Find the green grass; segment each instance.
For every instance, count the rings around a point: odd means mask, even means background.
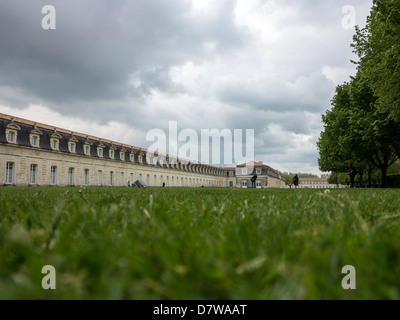
[[[400,190],[332,190],[328,195],[320,190],[184,189],[88,188],[0,188],[0,299],[245,299],[400,299]],[[357,290],[347,291],[342,288],[342,268],[346,265],[353,265],[357,271]],[[57,272],[57,290],[43,290],[41,268],[46,265],[53,265]]]

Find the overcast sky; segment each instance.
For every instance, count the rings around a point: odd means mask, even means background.
[[[348,13],[343,13],[344,6],[349,5],[355,9],[357,25],[364,26],[373,0],[130,0],[46,0],[0,0],[0,112],[141,147],[148,148],[152,143],[145,140],[150,129],[159,128],[168,132],[169,121],[177,121],[179,130],[188,128],[196,130],[200,134],[200,129],[255,129],[255,159],[282,171],[319,173],[316,142],[322,129],[321,116],[328,109],[336,86],[355,74],[355,67],[349,60],[357,60],[350,46],[355,30],[343,27],[349,20]],[[46,5],[53,5],[56,10],[56,30],[42,29],[42,8]]]

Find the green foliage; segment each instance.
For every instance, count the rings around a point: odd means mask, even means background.
[[[388,178],[388,186],[391,188],[400,188],[400,174],[396,174],[398,175],[389,175]]]
[[[329,194],[316,190],[193,189],[77,188],[0,188],[0,299],[217,299],[400,299],[400,198],[397,190],[332,190]],[[57,270],[57,289],[46,291],[41,288],[41,267],[52,264]],[[346,291],[341,288],[342,268],[346,265],[354,265],[357,271],[357,291]]]
[[[359,170],[361,185],[363,181],[363,172],[367,172],[370,186],[372,179],[372,165],[381,170],[381,185],[385,188],[388,169],[400,155],[400,91],[400,2],[396,0],[375,0],[365,28],[361,29],[357,28],[352,47],[359,58],[357,75],[350,82],[337,87],[336,94],[332,100],[333,109],[323,116],[325,128],[317,145],[320,151],[319,167],[324,171],[343,172],[344,168],[343,163],[351,160]]]
[[[328,179],[328,181],[330,184],[343,185],[348,185],[350,184],[350,180],[349,176],[345,173],[336,172],[332,172],[332,173]]]
[[[352,78],[351,82],[336,87],[336,93],[332,101],[333,108],[323,115],[324,129],[317,144],[320,152],[319,165],[322,171],[342,172],[346,171],[350,162],[359,170],[361,183],[364,172],[373,165],[381,170],[381,186],[386,187],[387,170],[397,159],[394,151],[399,139],[397,134],[400,130],[400,123],[395,122],[386,111],[383,111],[377,107],[378,101],[371,88],[368,80],[360,71],[356,77]]]
[[[360,57],[359,68],[369,79],[374,93],[380,100],[379,104],[382,109],[389,112],[393,117],[400,121],[400,2],[397,0],[374,0],[374,4],[364,29],[357,29],[353,45],[354,51]]]

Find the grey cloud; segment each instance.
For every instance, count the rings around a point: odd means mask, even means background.
[[[132,93],[128,84],[130,75],[135,72],[153,68],[164,71],[173,65],[183,63],[188,60],[202,60],[203,42],[213,40],[220,44],[218,47],[225,51],[240,45],[240,37],[233,25],[231,8],[234,2],[221,0],[216,18],[205,21],[190,15],[190,1],[112,1],[37,1],[5,0],[0,3],[0,43],[2,43],[0,66],[0,83],[19,87],[31,94],[53,103],[55,107],[60,102],[83,100],[124,98]],[[57,12],[57,30],[41,30],[41,7],[46,4],[55,5]],[[162,90],[166,88],[166,80],[157,76],[150,80],[145,76],[148,84]],[[147,94],[145,89],[141,94]]]

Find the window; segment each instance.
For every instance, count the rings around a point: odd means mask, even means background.
[[[76,153],[76,145],[78,141],[73,135],[72,133],[71,136],[69,140],[68,141],[68,149],[70,153]]]
[[[233,188],[233,181],[230,181],[229,184],[230,188]]]
[[[102,171],[100,170],[98,170],[98,186],[102,186]]]
[[[242,181],[242,188],[247,188],[248,184],[247,181]]]
[[[133,162],[134,160],[134,154],[131,153],[130,156],[130,161]]]
[[[248,172],[247,168],[243,168],[242,171],[242,172],[243,175],[247,175],[248,173]]]
[[[257,169],[256,172],[257,175],[260,175],[262,171],[261,169]]]
[[[93,142],[87,137],[89,136],[87,136],[83,146],[83,150],[85,155],[90,156],[91,152],[91,147],[93,144]]]
[[[15,138],[16,135],[14,131],[9,131],[8,134],[8,139],[7,137],[8,142],[14,143],[15,141],[16,143]]]
[[[102,148],[98,148],[98,155],[99,157],[103,157],[103,149]]]
[[[262,186],[261,181],[256,181],[256,186],[257,188],[261,188]]]
[[[36,178],[37,170],[37,166],[36,164],[32,164],[30,167],[30,184],[36,184]]]
[[[10,162],[7,162],[6,167],[6,184],[13,184],[13,175],[14,163]]]
[[[58,150],[59,148],[59,141],[55,139],[52,139],[51,142],[51,146],[53,150]]]
[[[130,185],[134,184],[133,183],[134,175],[132,172],[130,175]]]
[[[39,139],[38,136],[34,135],[32,135],[31,140],[31,145],[35,147],[39,146],[38,145],[38,143]]]
[[[120,152],[120,159],[121,161],[125,161],[125,152]]]
[[[17,134],[21,129],[21,127],[16,124],[12,119],[10,123],[5,126],[5,135],[9,143],[13,143],[16,144],[17,142]]]
[[[114,159],[114,150],[110,150],[109,153],[109,157],[112,159]]]
[[[142,174],[139,174],[139,180],[142,180]]]
[[[84,184],[86,187],[89,183],[89,169],[84,169]]]
[[[110,186],[113,186],[113,177],[114,173],[112,170],[110,173]]]
[[[69,152],[74,153],[75,153],[76,148],[76,144],[73,142],[69,142]]]
[[[69,185],[73,185],[74,183],[74,168],[69,168],[68,171],[68,183]]]
[[[35,122],[34,128],[30,131],[29,140],[30,140],[31,146],[35,147],[39,147],[40,137],[43,134],[37,127]]]
[[[56,166],[52,166],[51,168],[51,172],[50,181],[51,185],[56,185],[56,172],[57,168]]]
[[[51,133],[50,140],[51,148],[54,150],[58,151],[59,149],[59,142],[62,138],[61,134],[57,133],[56,128],[53,133],[52,135]]]
[[[124,186],[124,174],[122,171],[120,174],[120,185],[123,186]]]

